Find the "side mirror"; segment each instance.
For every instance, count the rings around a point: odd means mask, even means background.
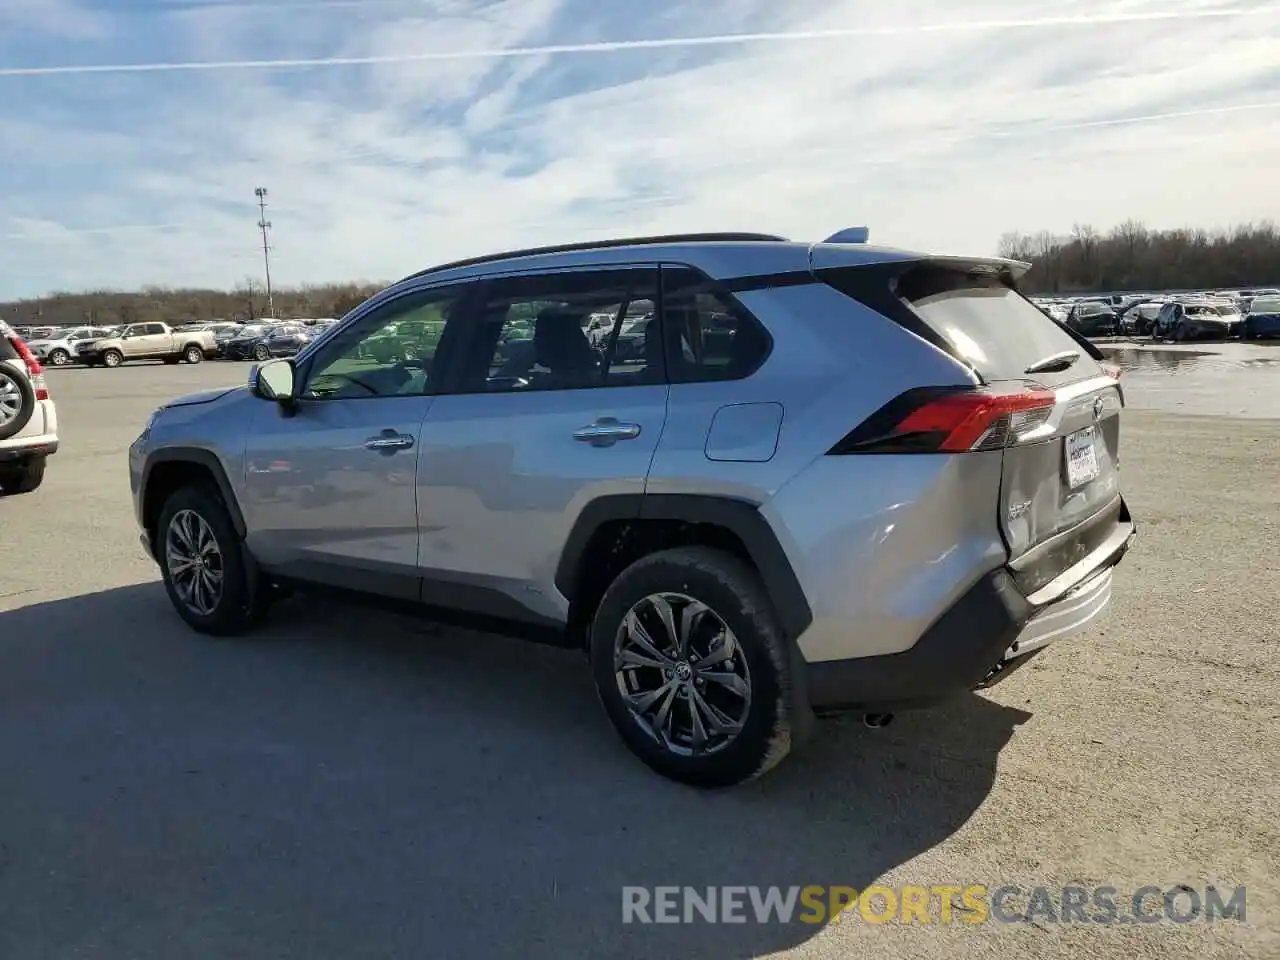
[[[286,407],[291,407],[294,401],[295,381],[295,371],[291,359],[273,359],[255,367],[250,376],[250,388],[255,395],[263,399],[275,401]]]

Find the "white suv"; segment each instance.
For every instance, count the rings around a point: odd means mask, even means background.
[[[42,483],[47,457],[58,449],[57,417],[39,361],[24,342],[8,325],[0,320],[0,494],[26,493],[34,490]]]

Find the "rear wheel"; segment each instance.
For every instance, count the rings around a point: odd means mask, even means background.
[[[123,361],[123,356],[120,351],[112,349],[105,351],[102,355],[102,363],[109,368],[114,368],[120,366]]]
[[[207,486],[195,485],[181,488],[171,495],[162,509],[157,528],[155,548],[166,590],[178,614],[196,631],[213,635],[236,635],[244,632],[260,618],[265,608],[265,593],[257,590],[229,513],[220,496]]]
[[[46,457],[41,456],[30,459],[20,466],[0,471],[0,491],[8,495],[33,492],[41,485],[44,477],[46,464]]]
[[[710,548],[692,547],[662,551],[642,558],[621,573],[607,591],[595,615],[590,638],[593,678],[604,709],[627,747],[655,771],[674,780],[702,787],[723,787],[750,780],[768,771],[789,753],[792,743],[791,674],[786,642],[756,571],[734,556]]]
[[[189,364],[199,364],[204,358],[203,350],[199,346],[191,345],[186,349],[184,357],[185,361]]]
[[[4,365],[0,363],[0,441],[15,435],[27,425],[35,409],[35,396],[29,381],[25,376],[21,376]]]

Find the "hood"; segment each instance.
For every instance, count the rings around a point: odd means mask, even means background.
[[[164,406],[168,408],[183,406],[187,406],[210,403],[237,391],[247,390],[242,386],[233,386],[207,390],[183,396],[171,401]]]

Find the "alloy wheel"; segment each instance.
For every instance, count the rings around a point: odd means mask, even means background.
[[[8,374],[0,375],[0,428],[7,426],[11,423],[20,415],[22,408],[22,395],[17,384]]]
[[[751,674],[743,651],[728,624],[708,605],[683,594],[667,592],[646,596],[628,610],[615,636],[613,668],[619,693],[633,721],[668,752],[682,756],[708,756],[722,751],[735,740],[744,727],[751,705]]]
[[[215,535],[207,521],[193,510],[186,509],[175,513],[168,526],[165,543],[165,562],[175,591],[184,604],[193,612],[201,616],[209,616],[216,610],[222,595],[224,576],[223,557]]]

